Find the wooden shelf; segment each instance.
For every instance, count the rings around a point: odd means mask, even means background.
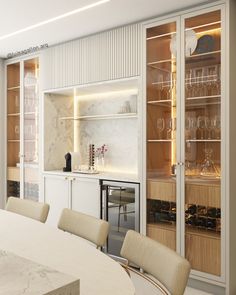
[[[11,143],[19,143],[21,141],[17,139],[8,139],[7,141]]]
[[[20,180],[20,168],[18,167],[7,167],[7,180],[11,181],[15,181],[19,182]]]
[[[148,139],[147,142],[150,143],[162,143],[163,142],[170,143],[176,140],[174,139],[170,140],[172,139]]]
[[[215,142],[219,143],[222,141],[219,139],[187,139],[186,142],[188,143],[192,143],[197,142],[195,143],[200,142],[205,142],[214,143]]]
[[[16,86],[12,87],[9,87],[8,86],[7,91],[13,91],[21,89],[20,88],[20,86]]]
[[[186,58],[187,60],[193,58],[207,56],[216,54],[220,54],[221,52],[221,50],[215,50],[217,51],[213,51],[204,53],[194,54],[187,57]]]
[[[20,113],[8,113],[7,116],[10,117],[15,117],[20,116]]]
[[[206,96],[194,97],[190,97],[186,98],[186,108],[191,107],[204,107],[208,105],[220,105],[220,103],[221,95],[214,95],[210,96]]]
[[[119,114],[115,114],[99,115],[90,115],[86,116],[70,117],[62,117],[58,119],[62,120],[95,120],[99,120],[116,119],[120,119],[133,118],[137,118],[137,113],[123,113]]]
[[[167,63],[175,62],[176,60],[176,58],[172,58],[172,59],[161,60],[159,61],[149,62],[148,61],[147,66],[153,66],[158,64]]]
[[[220,25],[221,23],[221,21],[215,21],[213,22],[208,23],[201,25],[195,26],[186,28],[185,31],[193,30],[201,28],[203,28],[216,25]],[[219,29],[221,29],[220,26]]]
[[[155,39],[163,38],[175,35],[177,33],[175,32],[171,32],[163,34],[153,36],[151,37],[147,37],[146,39],[147,41]]]

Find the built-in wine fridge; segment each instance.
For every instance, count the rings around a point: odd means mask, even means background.
[[[114,181],[101,180],[101,218],[107,220],[110,224],[110,228],[108,237],[106,245],[103,250],[110,255],[120,257],[120,252],[126,232],[130,229],[134,230],[139,232],[140,226],[139,193],[139,184],[135,183]]]

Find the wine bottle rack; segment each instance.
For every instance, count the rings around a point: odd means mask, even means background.
[[[221,232],[221,208],[210,207],[194,204],[187,204],[185,211],[185,224],[190,228],[213,231],[219,233]],[[163,223],[168,224],[175,224],[176,220],[176,202],[171,202],[160,200],[152,200],[148,199],[148,211],[147,220],[149,224]]]

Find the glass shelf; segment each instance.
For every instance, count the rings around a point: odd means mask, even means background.
[[[171,107],[176,107],[176,101],[174,100],[169,99],[165,100],[151,100],[147,101],[147,104],[150,105],[156,106]]]
[[[195,142],[208,142],[210,143],[213,142],[211,143],[218,142],[220,143],[222,141],[219,139],[186,139],[187,144],[188,143]]]
[[[19,143],[20,141],[21,140],[10,139],[6,140],[10,143]]]
[[[60,120],[98,120],[115,119],[120,119],[133,118],[137,118],[137,113],[119,113],[121,114],[116,114],[98,115],[90,115],[86,116],[72,117],[62,117],[58,119]]]
[[[147,66],[153,66],[158,64],[167,63],[175,63],[176,62],[176,58],[174,58],[170,59],[162,60],[150,62],[147,63]]]
[[[12,117],[20,116],[20,113],[11,113],[7,114],[7,116]]]
[[[151,37],[146,38],[147,42],[148,41],[155,39],[163,38],[172,36],[176,34],[176,32],[170,32],[168,33],[167,33],[159,35],[155,35]]]
[[[211,26],[220,25],[221,23],[221,21],[215,21],[213,22],[212,22],[204,24],[191,27],[186,28],[185,31],[193,30],[201,28],[205,28]],[[219,27],[217,27],[217,29],[222,29]],[[207,31],[209,31],[208,29]]]
[[[166,143],[170,142],[170,143],[176,140],[174,139],[150,139],[146,141],[149,143],[157,143],[168,142]]]
[[[20,88],[20,86],[13,86],[15,87],[10,87],[6,89],[9,91],[18,91]]]

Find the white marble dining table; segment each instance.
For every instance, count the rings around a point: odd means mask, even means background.
[[[65,274],[70,275],[80,280],[80,295],[135,295],[135,290],[133,284],[126,272],[118,263],[91,245],[86,241],[80,238],[29,218],[13,213],[4,210],[0,210],[0,249],[7,251],[19,256],[40,264],[51,268]]]

